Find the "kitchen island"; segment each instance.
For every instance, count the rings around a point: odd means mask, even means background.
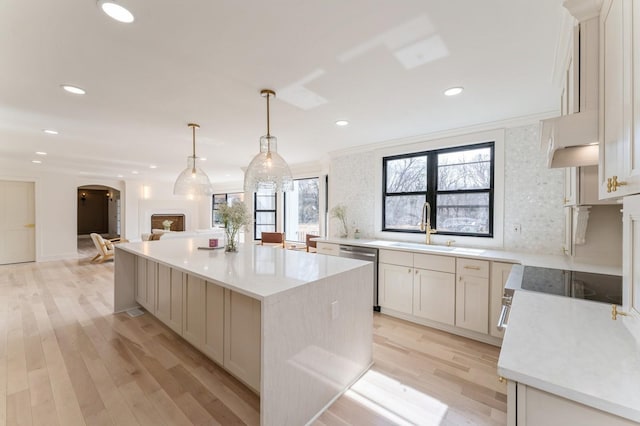
[[[372,306],[373,264],[366,262],[243,243],[237,253],[225,253],[223,249],[214,250],[198,249],[208,242],[204,239],[175,239],[125,244],[116,246],[114,304],[115,312],[127,311],[140,305],[260,395],[260,416],[262,425],[305,424],[317,416],[369,368],[372,362]]]

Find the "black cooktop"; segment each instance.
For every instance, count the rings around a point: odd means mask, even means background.
[[[611,304],[622,305],[622,277],[610,275],[545,268],[525,266],[523,272],[523,276],[521,288],[526,290],[595,301]]]

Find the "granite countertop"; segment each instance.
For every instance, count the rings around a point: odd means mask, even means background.
[[[239,251],[235,253],[225,253],[224,249],[202,250],[197,247],[208,247],[208,238],[181,238],[164,240],[116,244],[116,253],[121,250],[156,261],[202,278],[256,299],[263,300],[269,297],[324,278],[371,264],[370,262],[337,257],[319,256],[296,250],[285,250],[278,247],[239,243]]]
[[[619,316],[615,322],[611,318],[611,306],[601,303],[518,290],[514,296],[511,312],[498,363],[498,373],[504,377],[640,423],[640,320],[633,316]]]
[[[622,276],[622,270],[621,266],[600,265],[592,261],[588,262],[577,260],[567,256],[559,255],[544,255],[493,249],[475,248],[468,248],[455,246],[429,245],[419,243],[403,242],[384,240],[340,238],[326,238],[322,237],[314,239],[318,241],[339,244],[353,245],[403,251],[417,252],[477,259],[500,261],[510,263],[520,263],[524,265],[605,274]]]

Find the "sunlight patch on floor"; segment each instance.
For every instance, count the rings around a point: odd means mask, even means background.
[[[370,369],[366,374],[352,386],[344,395],[379,415],[398,425],[440,425],[449,407],[437,399],[407,386],[392,378]]]

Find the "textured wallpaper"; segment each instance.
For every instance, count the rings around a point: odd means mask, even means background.
[[[546,164],[546,155],[540,148],[538,132],[540,127],[536,124],[506,130],[505,141],[505,168],[504,172],[505,188],[504,248],[509,250],[548,254],[562,254],[564,235],[564,214],[562,203],[564,180],[564,169],[547,169]],[[336,157],[331,160],[329,180],[329,209],[340,202],[346,205],[351,238],[355,222],[364,237],[372,237],[380,225],[375,225],[376,209],[376,196],[382,191],[376,177],[382,161],[372,152],[367,152]],[[335,220],[329,220],[329,235],[338,236],[340,228]],[[513,232],[514,224],[519,224],[521,229],[520,233]]]
[[[347,222],[349,226],[349,237],[353,236],[355,226],[359,229],[363,238],[374,236],[375,201],[376,191],[382,190],[376,182],[376,168],[381,167],[381,161],[376,161],[373,151],[334,158],[330,163],[329,186],[329,209],[338,204],[343,204],[347,206]],[[341,228],[336,219],[329,219],[329,236],[337,236],[340,232]]]
[[[505,188],[504,249],[545,254],[563,254],[562,248],[564,240],[564,209],[563,205],[564,187],[564,169],[548,169],[546,165],[546,153],[540,149],[539,136],[539,127],[537,124],[505,130]],[[521,224],[521,232],[517,233],[513,231],[513,224]]]

